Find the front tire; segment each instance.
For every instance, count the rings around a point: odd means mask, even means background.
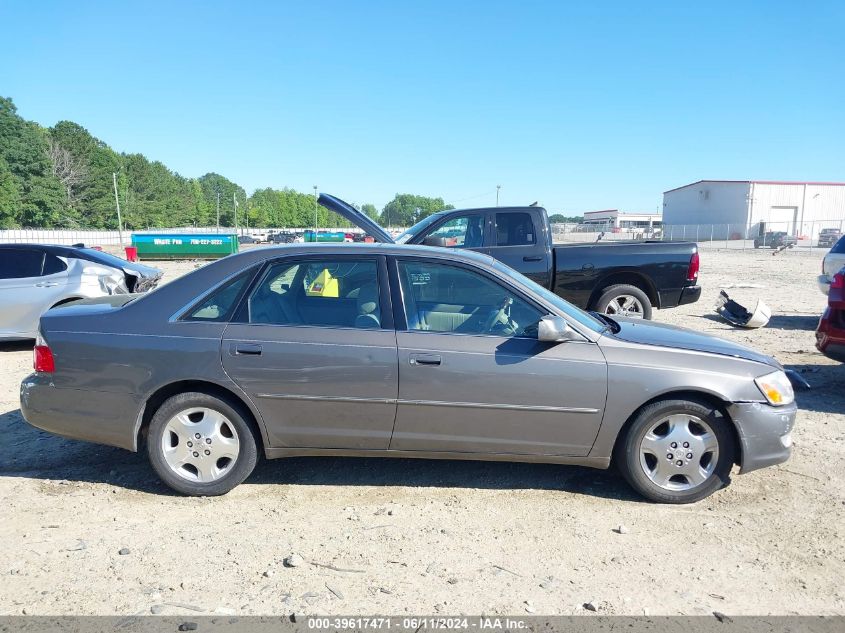
[[[730,472],[734,462],[736,445],[730,421],[704,401],[665,399],[646,406],[635,417],[624,435],[617,443],[614,459],[626,480],[635,490],[648,499],[656,502],[674,504],[694,503],[707,497],[730,482]]]
[[[147,439],[147,447],[150,463],[163,482],[176,491],[189,496],[216,496],[225,494],[249,477],[257,462],[258,452],[256,437],[241,406],[209,394],[198,392],[187,392],[173,396],[164,402],[155,413],[150,423]]]
[[[625,284],[615,284],[604,289],[596,304],[596,311],[609,315],[648,319],[652,319],[652,305],[646,293],[636,286]]]

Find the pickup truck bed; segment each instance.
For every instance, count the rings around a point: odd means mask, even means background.
[[[702,289],[697,285],[699,255],[696,243],[649,240],[641,241],[603,241],[591,243],[554,244],[546,210],[541,207],[502,207],[443,211],[427,216],[395,239],[374,221],[350,205],[330,195],[322,194],[319,199],[322,205],[354,222],[378,241],[470,249],[492,256],[579,307],[611,314],[651,318],[652,307],[668,308],[697,301]]]

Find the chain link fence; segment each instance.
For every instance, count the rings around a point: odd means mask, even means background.
[[[811,252],[815,249],[829,249],[845,232],[845,219],[805,222],[798,228],[793,222],[742,224],[703,224],[669,225],[646,227],[615,227],[610,224],[552,224],[553,238],[555,243],[639,240],[694,241],[704,248],[739,250],[772,249],[786,248]]]

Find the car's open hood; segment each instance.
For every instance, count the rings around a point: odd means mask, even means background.
[[[329,194],[320,194],[318,201],[322,206],[340,215],[365,231],[377,241],[384,243],[396,243],[387,231],[361,211],[357,210],[351,205]]]
[[[635,343],[704,352],[745,359],[781,368],[780,364],[773,358],[748,347],[721,338],[687,329],[666,324],[662,324],[640,319],[613,318],[620,325],[620,331],[610,335],[616,338]]]

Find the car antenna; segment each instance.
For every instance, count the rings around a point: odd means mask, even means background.
[[[537,207],[539,203],[537,202],[539,201],[535,201],[528,205],[530,207]]]

